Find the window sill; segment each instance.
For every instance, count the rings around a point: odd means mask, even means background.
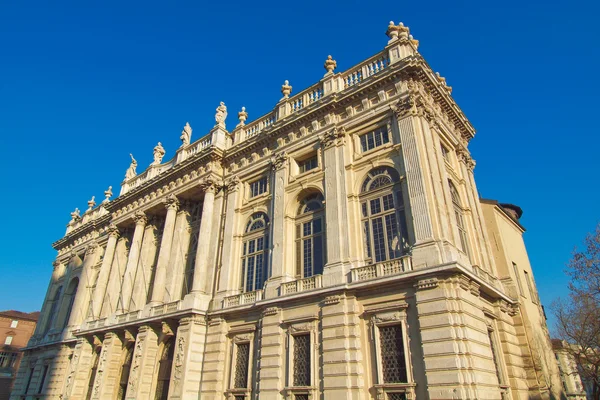
[[[406,399],[415,399],[415,391],[416,383],[385,383],[381,384],[375,384],[374,387],[376,390],[379,398],[383,398],[384,394],[391,393],[402,393],[406,394]]]
[[[232,388],[225,391],[226,398],[229,400],[233,400],[237,397],[244,396],[244,399],[250,399],[252,393],[251,389],[247,388]]]
[[[319,166],[315,168],[305,172],[300,173],[290,177],[290,182],[294,182],[296,180],[300,179],[322,172],[322,169],[320,165]]]
[[[315,398],[314,393],[317,388],[310,386],[296,386],[294,387],[285,387],[283,390],[284,398],[288,400],[294,400],[296,395],[307,395],[309,399]]]

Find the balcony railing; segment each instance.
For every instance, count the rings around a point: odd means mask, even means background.
[[[153,316],[161,315],[171,313],[179,310],[181,303],[181,301],[176,301],[174,302],[168,303],[152,307],[151,314]]]
[[[281,287],[281,294],[283,295],[300,292],[316,289],[322,287],[322,275],[315,275],[310,277],[301,279],[295,281],[283,283]]]
[[[353,282],[373,279],[381,277],[395,275],[410,271],[412,270],[412,260],[410,256],[407,255],[400,258],[392,260],[369,265],[352,269],[352,280]]]
[[[480,267],[476,265],[473,265],[473,271],[475,275],[479,277],[484,281],[488,283],[492,286],[496,288],[499,288],[499,284],[498,279],[487,272]]]
[[[249,304],[255,303],[263,298],[263,290],[256,290],[258,291],[245,292],[237,295],[229,296],[224,298],[224,308],[232,307],[240,305]]]

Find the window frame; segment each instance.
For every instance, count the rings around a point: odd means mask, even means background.
[[[13,342],[14,336],[12,335],[7,335],[5,338],[4,345],[12,346],[12,340]]]
[[[17,320],[12,320],[11,323],[10,328],[17,328],[18,326],[19,321]]]
[[[284,322],[287,326],[286,339],[286,344],[287,366],[285,379],[284,396],[289,399],[293,399],[298,395],[306,395],[310,398],[315,398],[317,385],[318,387],[317,364],[318,357],[317,350],[317,335],[315,327],[314,318],[299,320]],[[295,363],[294,356],[294,350],[295,338],[301,336],[309,336],[309,350],[310,362],[309,372],[310,386],[294,386],[294,367]]]
[[[242,244],[240,260],[240,282],[239,286],[242,293],[257,291],[262,290],[269,277],[268,265],[269,267],[269,240],[270,220],[267,213],[260,211],[251,214],[246,220],[244,227],[244,232],[242,236]],[[263,255],[262,278],[262,287],[257,287],[256,269],[256,259],[259,254]],[[253,289],[249,291],[247,287],[248,267],[248,260],[254,258],[254,270]],[[250,254],[248,252],[249,243],[253,241],[257,241],[262,238],[263,240],[263,246],[262,250],[254,252]],[[250,230],[251,224],[261,218],[264,222],[264,227],[253,230]]]
[[[458,188],[452,180],[448,179],[448,184],[452,206],[452,210],[454,214],[454,220],[456,229],[458,236],[455,240],[455,245],[457,249],[463,253],[471,260],[471,245],[469,242],[469,234],[466,221],[465,209],[463,206],[463,201]]]
[[[323,194],[319,192],[306,194],[302,199],[298,208],[294,223],[294,261],[295,267],[294,274],[297,279],[302,279],[322,275],[324,269],[327,262],[326,239],[325,200]],[[304,244],[306,240],[311,240],[311,264],[312,274],[307,276],[305,272],[305,257]],[[316,273],[314,260],[315,260],[314,252],[315,242],[318,238],[321,242],[321,271]],[[314,201],[320,201],[321,209],[303,212],[304,207]],[[321,229],[319,233],[314,234],[314,221],[321,220]],[[311,233],[307,235],[304,234],[304,224],[311,223]]]
[[[411,358],[409,328],[406,311],[408,307],[407,303],[400,301],[381,306],[375,309],[366,308],[365,312],[370,316],[370,325],[369,334],[371,335],[373,348],[372,355],[372,361],[375,365],[376,376],[372,386],[377,390],[378,398],[385,398],[387,394],[394,393],[405,393],[407,398],[414,398],[415,394],[414,389],[416,385],[412,368]],[[381,352],[380,327],[400,326],[401,330],[404,349],[404,360],[406,372],[406,378],[407,382],[385,382],[384,378]]]
[[[393,145],[393,132],[389,123],[385,123],[377,126],[371,129],[365,131],[357,135],[357,143],[360,154],[366,154],[376,150],[376,149],[383,148],[388,146]],[[368,135],[373,134],[373,146],[369,148],[369,140]],[[382,134],[380,138],[381,143],[377,144],[375,133],[377,132]],[[384,136],[387,137],[387,141],[384,141]],[[365,139],[363,142],[363,137]],[[385,135],[382,133],[385,132]]]
[[[270,188],[268,176],[264,175],[250,181],[248,181],[247,186],[247,199],[250,200],[258,198],[262,195],[269,192]],[[264,191],[254,194],[253,191],[253,186],[254,184],[258,184],[262,181],[264,181]],[[257,192],[260,188],[259,184]]]
[[[368,264],[374,264],[396,260],[402,258],[410,247],[411,240],[408,230],[408,223],[406,213],[407,209],[404,194],[404,189],[398,173],[395,169],[389,166],[379,166],[369,170],[361,184],[358,203],[360,219],[360,228],[362,232],[362,241],[364,261]],[[377,261],[375,255],[375,241],[373,233],[373,222],[373,221],[381,218],[385,259]],[[390,246],[388,223],[385,218],[389,215],[395,215],[396,233],[399,240],[399,250],[393,250]],[[391,182],[370,190],[370,185],[379,176],[388,176]],[[390,195],[392,196],[393,206],[393,211],[384,209],[384,198]],[[381,211],[373,214],[371,210],[372,201],[379,200]],[[373,173],[381,169],[385,171]],[[392,252],[397,253],[392,258]],[[367,233],[364,228],[368,229]]]
[[[230,341],[229,374],[228,385],[228,389],[226,390],[227,398],[234,398],[236,399],[243,396],[244,399],[252,399],[253,395],[253,389],[254,385],[253,378],[254,367],[255,335],[255,327],[247,327],[244,329],[239,329],[229,333]],[[249,347],[247,378],[247,383],[245,388],[235,388],[235,378],[238,365],[237,364],[238,345],[248,344]]]

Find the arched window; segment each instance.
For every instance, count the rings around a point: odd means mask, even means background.
[[[66,326],[68,323],[71,315],[74,302],[78,287],[79,282],[79,278],[74,278],[69,285],[67,292],[65,294],[68,296],[69,302],[63,326]]]
[[[403,197],[397,171],[388,167],[379,167],[370,171],[362,185],[360,197],[363,234],[366,258],[374,262],[380,262],[400,257],[408,245],[408,239]]]
[[[269,222],[268,217],[265,213],[259,212],[252,215],[249,219],[245,227],[243,240],[242,259],[242,270],[241,283],[244,291],[248,292],[262,289],[267,276],[267,259],[268,237],[268,226]]]
[[[97,347],[94,352],[93,354],[93,358],[92,367],[90,371],[90,374],[88,382],[88,388],[86,398],[86,400],[90,400],[92,396],[94,384],[97,372],[101,349],[101,347]]]
[[[167,400],[168,396],[172,363],[173,363],[175,338],[172,336],[164,343],[159,363],[157,383],[155,395],[155,400]]]
[[[119,389],[117,399],[119,400],[123,400],[125,399],[128,382],[131,368],[132,360],[134,349],[134,344],[132,343],[125,347],[125,353],[123,358],[123,362],[121,368],[119,385]]]
[[[324,199],[322,193],[313,193],[304,198],[300,203],[297,213],[296,222],[296,276],[304,278],[315,275],[322,274],[326,257],[325,252],[324,229],[325,225],[324,220]]]
[[[451,195],[453,208],[455,216],[457,227],[459,235],[459,249],[468,254],[468,244],[467,237],[464,220],[463,211],[461,204],[460,196],[457,189],[451,181],[448,181]]]
[[[55,293],[55,294],[52,301],[50,310],[47,316],[47,319],[44,331],[44,334],[48,332],[50,330],[57,313],[58,308],[62,292],[62,286],[59,286]]]

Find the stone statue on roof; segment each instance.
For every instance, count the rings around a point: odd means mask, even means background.
[[[227,117],[227,108],[224,103],[225,102],[220,102],[220,105],[217,107],[215,117],[216,122],[216,126],[218,126],[224,128],[226,127],[225,122],[225,121]]]
[[[136,176],[137,174],[136,172],[137,162],[134,158],[132,154],[130,152],[131,162],[131,163],[129,167],[126,172],[125,179],[128,180]]]
[[[157,146],[154,147],[154,160],[151,165],[158,165],[162,162],[163,156],[164,156],[166,152],[161,143],[162,142],[158,142]]]
[[[180,138],[182,142],[182,147],[189,145],[191,141],[192,129],[188,122],[185,126],[182,132]]]

